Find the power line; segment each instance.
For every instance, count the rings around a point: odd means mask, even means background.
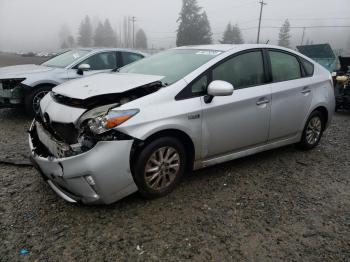
[[[261,5],[260,10],[259,23],[258,30],[257,39],[257,43],[259,43],[260,37],[261,22],[262,16],[263,6],[268,4],[263,1],[265,0],[263,0],[258,3]]]
[[[350,25],[327,25],[325,26],[290,26],[291,29],[295,29],[312,28],[350,28]],[[279,29],[282,27],[280,26],[265,26],[260,28],[264,29]],[[256,27],[250,27],[246,28],[242,28],[239,30],[250,30],[258,28]]]
[[[288,18],[288,20],[303,20],[307,21],[312,20],[350,20],[350,17],[340,17],[342,18],[336,17],[332,17],[334,18]],[[274,21],[282,21],[286,19],[287,18],[266,18],[263,20]]]

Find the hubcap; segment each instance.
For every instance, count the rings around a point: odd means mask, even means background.
[[[33,109],[33,111],[36,113],[40,112],[39,111],[41,98],[42,99],[47,93],[48,95],[49,91],[42,91],[35,94],[35,95],[33,99],[33,105],[32,103]]]
[[[147,186],[154,190],[159,191],[163,190],[171,184],[175,179],[178,174],[180,167],[180,158],[179,154],[175,148],[171,147],[163,147],[158,149],[151,155],[146,164],[145,169],[144,175]]]
[[[322,124],[321,120],[318,116],[314,116],[309,122],[306,132],[306,138],[307,142],[311,145],[315,144],[319,139],[322,129]]]

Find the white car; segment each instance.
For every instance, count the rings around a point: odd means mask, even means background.
[[[308,58],[292,50],[268,45],[210,45],[177,48],[163,52],[124,67],[117,73],[103,73],[60,85],[42,99],[40,109],[40,116],[32,123],[29,134],[29,143],[34,164],[55,192],[68,201],[73,202],[80,201],[91,204],[114,202],[136,191],[147,197],[158,197],[167,194],[177,186],[185,171],[205,167],[274,148],[294,143],[305,149],[312,149],[318,144],[324,131],[331,121],[335,106],[332,79],[328,71]]]
[[[39,103],[42,97],[48,93],[54,87],[68,80],[75,79],[94,74],[108,71],[116,69],[145,57],[145,54],[135,51],[123,49],[99,48],[93,49],[78,49],[67,51],[39,65],[29,64],[31,65],[21,65],[4,67],[0,68],[0,108],[8,108],[25,106],[27,113],[33,115],[39,110]]]

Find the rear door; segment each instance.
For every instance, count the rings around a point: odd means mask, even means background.
[[[208,158],[221,155],[251,147],[256,145],[265,143],[268,138],[271,94],[270,85],[266,83],[266,78],[263,55],[261,50],[250,50],[243,53],[237,54],[213,68],[211,72],[211,78],[209,82],[215,80],[221,80],[229,82],[233,85],[235,90],[231,96],[215,97],[212,102],[207,104],[202,96],[203,121],[202,122],[202,158]]]
[[[271,113],[269,140],[277,140],[290,137],[297,134],[302,126],[311,105],[312,97],[311,78],[305,75],[305,71],[298,57],[291,53],[275,49],[267,50],[271,68],[270,66],[272,80],[271,87],[272,94]]]

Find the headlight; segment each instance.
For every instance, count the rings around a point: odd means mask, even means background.
[[[113,110],[109,111],[106,115],[100,116],[89,120],[88,122],[88,126],[93,133],[96,134],[101,134],[117,126],[118,126],[128,120],[139,112],[139,110],[137,109],[132,109],[130,110]]]
[[[19,78],[15,79],[4,79],[0,80],[0,84],[2,84],[2,88],[5,89],[12,89],[19,85],[21,82],[25,80],[25,78]]]

